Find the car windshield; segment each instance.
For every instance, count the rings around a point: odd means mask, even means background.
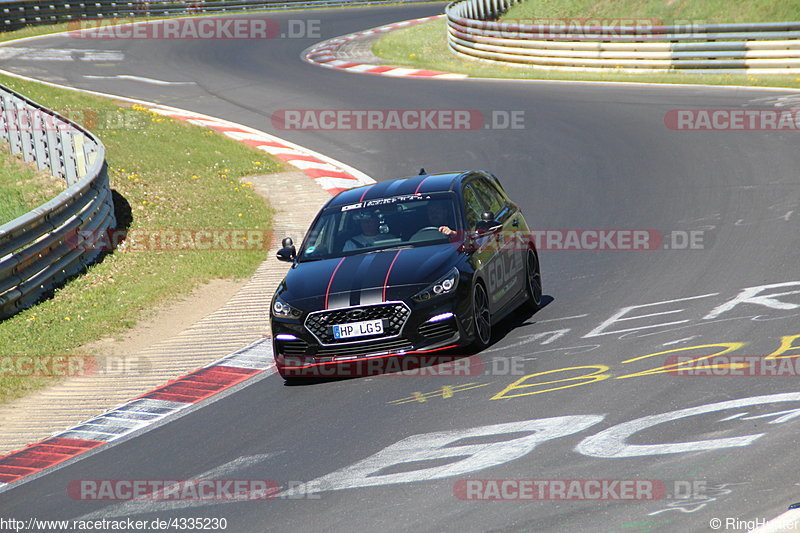
[[[327,208],[309,231],[297,257],[299,262],[330,258],[385,249],[410,246],[415,247],[448,242],[451,238],[447,233],[457,232],[461,227],[457,213],[454,193],[445,193],[398,196]]]

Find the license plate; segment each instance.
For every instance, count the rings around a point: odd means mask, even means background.
[[[380,320],[373,320],[333,325],[334,338],[338,339],[383,334],[383,322]]]

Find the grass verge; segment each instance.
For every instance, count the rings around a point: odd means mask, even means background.
[[[244,176],[277,171],[281,166],[263,152],[229,139],[215,132],[155,115],[138,106],[121,107],[108,100],[7,77],[0,76],[1,83],[52,109],[58,110],[95,132],[106,146],[109,171],[119,222],[131,231],[269,229],[270,209],[248,184],[240,181]],[[266,250],[148,250],[123,246],[56,292],[53,297],[0,323],[0,402],[8,401],[49,383],[55,378],[14,375],[10,356],[31,355],[38,356],[73,354],[80,345],[123,331],[160,304],[213,279],[241,279],[249,277],[266,257]]]
[[[0,226],[22,215],[53,198],[66,188],[65,182],[44,172],[40,172],[33,166],[26,163],[20,158],[12,155],[8,143],[0,142]]]
[[[653,73],[626,73],[614,71],[595,73],[545,71],[523,66],[505,65],[491,62],[461,58],[448,49],[446,35],[446,20],[440,19],[387,33],[374,43],[372,50],[375,55],[396,65],[466,74],[473,77],[578,81],[640,82],[678,84],[732,85],[772,87],[800,87],[800,78],[796,75],[709,74],[693,74],[677,72]]]

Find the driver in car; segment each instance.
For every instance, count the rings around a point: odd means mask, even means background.
[[[430,201],[426,208],[428,219],[430,223],[430,226],[436,227],[442,234],[449,237],[455,235],[457,232],[449,227],[450,222],[449,220],[448,207],[444,202]]]
[[[361,234],[352,237],[346,241],[343,247],[343,251],[350,251],[373,246],[380,237],[381,240],[395,238],[395,236],[389,233],[381,233],[381,227],[378,212],[363,212],[354,216],[354,219],[358,220],[361,228]]]

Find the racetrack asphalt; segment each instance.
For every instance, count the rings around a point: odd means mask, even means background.
[[[287,387],[275,374],[175,421],[1,494],[2,514],[21,519],[226,517],[229,531],[648,531],[711,531],[711,519],[748,521],[773,518],[797,500],[797,412],[800,393],[797,377],[682,377],[664,372],[630,376],[668,364],[668,350],[715,344],[672,354],[701,357],[741,343],[731,355],[765,356],[777,351],[784,337],[800,334],[798,138],[794,132],[674,131],[665,126],[664,115],[673,109],[744,109],[768,107],[784,93],[735,89],[392,79],[332,71],[302,62],[301,52],[320,40],[400,20],[437,14],[439,5],[268,14],[283,26],[290,20],[319,21],[320,34],[311,38],[203,41],[96,40],[55,37],[17,45],[33,48],[83,48],[122,51],[125,59],[117,62],[2,60],[0,68],[54,82],[186,108],[268,131],[344,162],[381,181],[410,174],[480,168],[495,172],[535,229],[646,229],[667,232],[702,232],[702,249],[540,251],[546,306],[534,315],[517,314],[497,327],[492,347],[479,355],[489,373],[475,376],[384,376]],[[196,477],[270,479],[285,487],[306,481],[322,490],[308,497],[285,497],[263,502],[79,502],[66,492],[71,481],[86,479],[185,479]],[[458,131],[282,131],[272,122],[273,113],[287,109],[469,109],[485,113],[524,112],[523,128]],[[656,480],[666,489],[663,498],[615,501],[465,501],[457,497],[459,480],[518,478],[544,480]],[[528,379],[527,385],[595,373],[610,376],[511,390],[505,388],[526,374],[572,368]],[[195,85],[153,85],[115,76],[130,75]],[[422,437],[372,457],[405,438],[437,432],[453,434]],[[516,422],[520,424],[466,433],[471,428]],[[680,410],[731,401],[696,413]],[[450,441],[455,449],[448,460],[440,447]],[[565,385],[578,386],[520,396]],[[684,498],[686,482],[697,488]],[[672,412],[661,420],[643,418]]]

